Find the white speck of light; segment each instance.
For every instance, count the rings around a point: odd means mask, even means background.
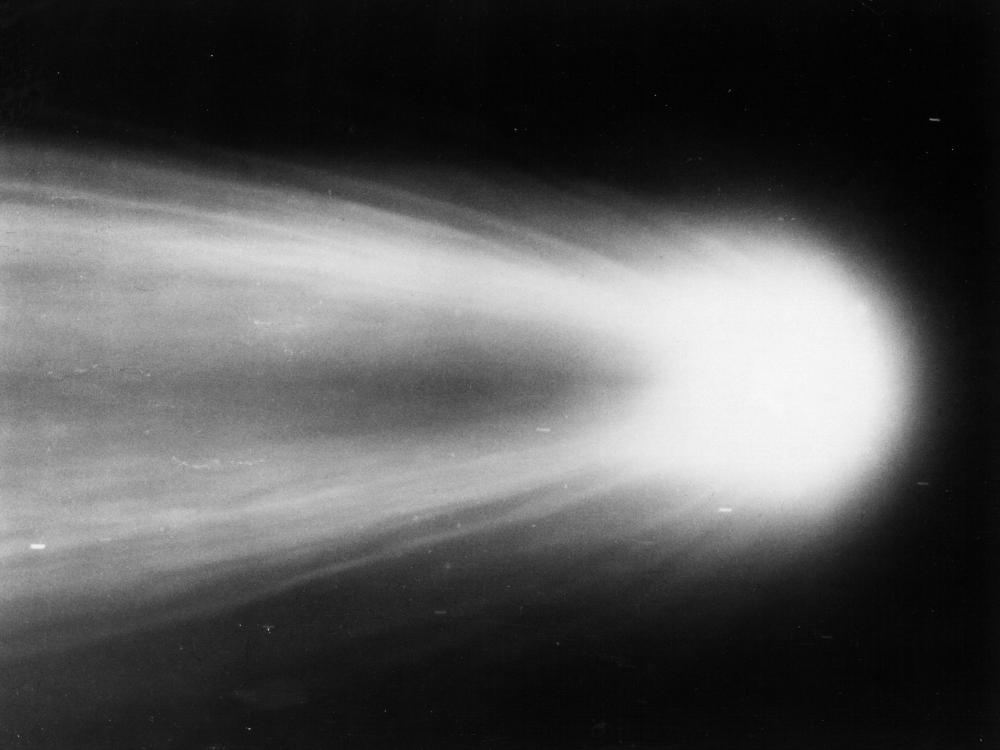
[[[719,513],[730,513],[734,510],[733,509],[732,507],[719,507],[718,510]]]
[[[937,117],[930,117],[927,119],[931,122],[937,123],[941,122],[941,118]]]
[[[42,550],[46,549],[46,544],[42,543],[31,543],[28,547],[32,550]]]

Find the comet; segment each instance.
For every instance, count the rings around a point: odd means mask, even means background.
[[[0,596],[6,658],[169,619],[196,616],[441,541],[549,516],[640,483],[658,483],[667,504],[683,494],[687,514],[739,522],[745,511],[829,512],[877,472],[902,444],[912,398],[912,351],[890,290],[826,240],[782,226],[671,214],[664,208],[547,186],[523,176],[383,170],[378,176],[253,162],[216,169],[151,157],[14,144],[3,146],[2,254],[4,453]],[[83,615],[93,624],[84,635],[73,625]]]

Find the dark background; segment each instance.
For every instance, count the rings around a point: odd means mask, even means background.
[[[503,535],[460,542],[439,554],[476,559],[476,572],[448,585],[455,600],[481,602],[460,625],[413,624],[401,612],[400,587],[432,601],[436,585],[431,562],[399,561],[210,622],[183,626],[21,668],[20,709],[8,712],[4,736],[25,746],[321,747],[348,746],[984,747],[996,739],[998,703],[994,597],[997,512],[995,465],[996,237],[993,182],[996,164],[996,19],[988,2],[523,2],[112,2],[5,3],[2,13],[3,138],[42,139],[72,148],[141,146],[194,159],[224,149],[329,165],[340,159],[440,164],[484,171],[505,164],[559,183],[586,179],[647,200],[713,211],[795,215],[890,262],[929,352],[924,367],[934,414],[912,453],[907,481],[889,490],[888,515],[863,535],[823,548],[810,566],[785,569],[739,616],[716,617],[747,583],[738,561],[707,578],[686,600],[637,608],[658,568],[647,565],[641,580],[579,582],[572,569],[598,570],[621,550],[591,545],[593,559],[569,559],[557,552],[507,557]],[[239,662],[244,693],[207,699],[189,686]],[[75,678],[92,702],[67,708],[56,693]],[[265,645],[261,621],[292,633],[282,646]],[[524,595],[519,605],[489,592],[511,579]],[[178,662],[177,642],[211,654],[191,664]],[[666,554],[657,564],[667,571],[684,563]]]

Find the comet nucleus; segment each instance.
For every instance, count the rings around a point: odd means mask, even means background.
[[[900,434],[907,395],[905,371],[906,347],[877,291],[808,246],[749,245],[691,272],[681,272],[664,280],[657,312],[649,318],[649,337],[658,352],[659,381],[649,389],[642,410],[638,455],[643,464],[717,488],[781,501],[824,493],[850,484],[879,464]]]

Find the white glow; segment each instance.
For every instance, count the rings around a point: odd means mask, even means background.
[[[806,250],[779,250],[743,254],[721,268],[674,277],[663,284],[661,305],[649,329],[659,351],[659,382],[641,403],[642,416],[632,444],[640,461],[665,473],[731,492],[761,494],[782,501],[793,495],[830,489],[849,483],[883,455],[896,424],[901,390],[894,341],[873,311],[873,301],[839,269]]]
[[[501,190],[488,210],[322,174],[341,194],[131,163],[15,148],[0,151],[4,160],[0,296],[6,334],[0,338],[0,376],[18,417],[5,425],[0,440],[6,452],[0,563],[19,572],[0,581],[0,604],[31,605],[43,621],[52,601],[73,601],[73,613],[96,611],[122,591],[141,592],[140,612],[104,620],[107,631],[180,614],[184,594],[218,584],[216,595],[194,597],[188,611],[223,607],[316,577],[331,576],[443,540],[533,520],[594,501],[630,502],[635,481],[656,477],[653,506],[678,509],[668,524],[680,537],[725,513],[741,530],[773,502],[808,508],[836,501],[893,448],[902,404],[903,366],[882,300],[809,242],[757,240],[750,226],[735,237],[712,225],[697,233],[669,224],[656,230],[594,200],[566,200],[525,181],[513,192],[531,208],[507,206]],[[0,654],[49,645],[26,617]],[[274,574],[236,587],[225,583],[243,565],[262,565]],[[292,569],[317,549],[332,555],[329,564]],[[440,520],[465,510],[477,511],[453,523]],[[633,535],[647,543],[641,513]]]

